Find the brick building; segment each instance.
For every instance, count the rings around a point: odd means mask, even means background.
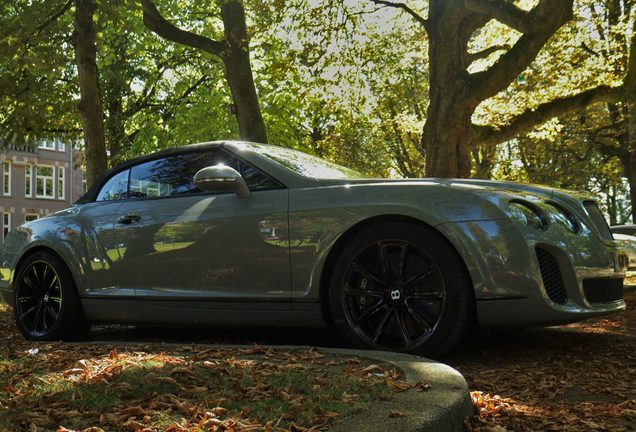
[[[13,146],[0,150],[0,208],[2,231],[2,240],[10,229],[20,225],[27,221],[39,218],[70,206],[84,193],[85,187],[82,171],[76,164],[74,160],[76,153],[71,145],[66,144],[56,139],[41,141],[37,145]]]

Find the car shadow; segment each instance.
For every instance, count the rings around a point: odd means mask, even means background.
[[[540,353],[545,360],[564,357],[577,353],[584,359],[587,355],[596,356],[601,352],[611,352],[620,347],[636,345],[636,336],[627,334],[615,333],[601,328],[579,327],[573,325],[567,326],[540,328],[526,328],[499,330],[489,330],[483,331],[478,335],[466,338],[455,350],[440,359],[451,364],[458,362],[483,361],[485,357],[494,361],[503,360],[513,362],[522,362]]]
[[[187,328],[110,325],[96,325],[86,339],[87,342],[135,343],[144,344],[154,343],[179,344],[244,345],[256,344],[261,345],[296,345],[335,348],[345,347],[339,336],[327,329],[253,328],[233,328],[229,329],[209,328]]]
[[[617,334],[599,329],[582,329],[570,326],[543,328],[526,328],[499,330],[483,330],[477,335],[468,336],[451,352],[438,360],[451,363],[459,361],[482,360],[486,357],[501,358],[511,361],[524,359],[539,352],[546,358],[563,355],[565,346],[583,353],[587,351],[596,352],[604,349],[611,350],[622,344],[636,344],[636,337],[625,334]],[[157,327],[114,325],[96,325],[87,337],[86,342],[136,344],[252,345],[253,344],[279,346],[295,345],[331,348],[348,348],[338,335],[327,329],[252,328],[228,329]]]

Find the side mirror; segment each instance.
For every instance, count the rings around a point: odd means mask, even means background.
[[[250,195],[249,189],[241,175],[234,168],[220,164],[219,165],[206,167],[198,171],[195,175],[193,181],[198,188],[205,191],[218,192],[233,191],[239,198],[245,198]]]

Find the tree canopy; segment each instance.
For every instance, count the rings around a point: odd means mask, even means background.
[[[364,0],[277,0],[188,2],[181,0],[43,0],[39,2],[2,0],[0,10],[0,138],[3,143],[30,142],[55,135],[85,145],[91,179],[117,161],[161,148],[214,139],[252,139],[300,149],[378,176],[470,176],[540,182],[562,187],[591,189],[602,193],[613,219],[622,222],[631,211],[625,195],[636,188],[635,97],[634,60],[636,2],[632,0]],[[82,63],[93,45],[95,68],[91,77],[95,118],[87,118]],[[91,6],[94,37],[82,55],[78,37],[78,7]],[[109,156],[100,162],[100,145]],[[87,132],[99,122],[103,131]]]

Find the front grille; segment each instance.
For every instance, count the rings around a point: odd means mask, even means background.
[[[589,216],[603,238],[607,240],[614,240],[613,236],[607,223],[605,218],[599,208],[595,201],[584,201],[583,204]]]
[[[543,282],[548,297],[554,302],[560,304],[566,303],[567,297],[560,269],[556,258],[548,251],[537,246],[536,253]]]
[[[583,288],[586,299],[591,303],[609,303],[623,299],[623,278],[589,278],[583,280]]]

